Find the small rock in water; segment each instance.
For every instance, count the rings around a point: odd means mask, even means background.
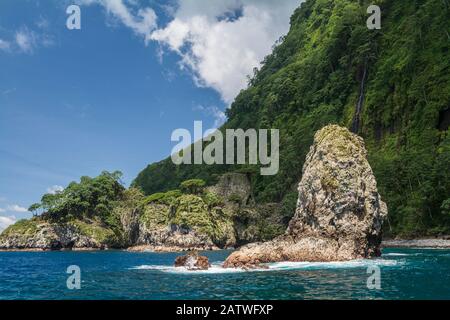
[[[188,269],[189,270],[207,270],[210,266],[209,259],[205,256],[201,256],[195,251],[191,252],[190,251],[187,255],[179,256],[175,259],[175,264],[174,262],[175,267],[184,267]]]

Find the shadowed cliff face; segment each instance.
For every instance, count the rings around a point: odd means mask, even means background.
[[[376,256],[380,255],[381,231],[383,219],[387,214],[387,208],[377,191],[376,182],[371,168],[366,158],[367,154],[362,138],[339,126],[329,125],[317,132],[305,162],[302,178],[298,188],[299,194],[296,212],[290,223],[285,235],[267,243],[250,245],[232,254],[225,263],[225,267],[249,266],[267,262],[284,261],[323,261],[346,260]]]

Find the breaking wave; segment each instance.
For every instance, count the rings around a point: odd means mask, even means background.
[[[333,269],[358,268],[366,268],[373,265],[380,266],[395,267],[403,264],[404,261],[381,259],[375,259],[371,260],[367,259],[363,259],[359,260],[355,260],[342,262],[279,262],[266,264],[267,268],[258,268],[249,270],[245,270],[241,268],[223,268],[221,262],[212,264],[208,270],[191,271],[183,267],[178,267],[163,265],[142,265],[130,268],[133,270],[155,270],[168,273],[185,274],[220,274],[231,273],[254,272],[288,271],[293,270],[310,270]]]

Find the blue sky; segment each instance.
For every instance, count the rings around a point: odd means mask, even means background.
[[[17,219],[30,216],[25,209],[32,203],[39,201],[42,194],[66,185],[84,175],[96,176],[103,170],[121,170],[128,185],[147,164],[167,158],[175,143],[170,141],[171,132],[178,128],[192,129],[195,120],[203,120],[205,129],[219,126],[225,119],[223,113],[239,90],[245,88],[246,76],[270,50],[271,45],[288,30],[289,16],[300,1],[289,0],[281,1],[276,7],[271,1],[241,0],[218,1],[186,0],[182,1],[92,0],[67,1],[45,0],[1,0],[0,5],[0,229]],[[67,30],[66,25],[66,7],[74,2],[81,7],[81,30]]]

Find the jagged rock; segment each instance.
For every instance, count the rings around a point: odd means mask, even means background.
[[[130,208],[129,210],[125,210],[120,216],[120,219],[123,230],[123,237],[125,240],[125,245],[131,245],[137,242],[139,235],[140,224],[139,221],[139,215],[140,213],[138,209],[134,208]]]
[[[168,251],[173,251],[173,248],[178,248],[179,251],[196,250],[205,250],[218,249],[213,240],[211,233],[216,229],[215,226],[219,221],[217,220],[213,221],[211,214],[206,205],[199,196],[183,195],[179,200],[177,205],[169,205],[154,203],[148,205],[140,219],[138,237],[134,245],[146,251],[152,248],[158,248],[159,252],[162,247],[167,247]],[[232,233],[231,237],[235,236]]]
[[[175,260],[175,264],[174,262],[175,267],[184,267],[188,269],[189,270],[207,270],[210,266],[209,259],[205,256],[200,256],[197,251],[193,251],[188,253],[189,254],[182,256],[178,256]]]
[[[190,250],[209,250],[218,249],[207,235],[198,233],[193,230],[182,228],[176,225],[163,226],[147,228],[144,223],[140,227],[140,235],[137,244],[143,248],[147,245],[159,247],[176,248],[181,251]]]
[[[237,243],[239,246],[250,243],[270,240],[283,233],[286,229],[287,223],[284,219],[282,212],[282,205],[278,203],[265,203],[263,204],[259,204],[249,207],[243,207],[236,211],[236,212],[233,216],[233,220]]]
[[[298,188],[299,194],[296,212],[289,224],[286,234],[266,243],[248,245],[230,255],[223,265],[227,267],[239,267],[277,261],[339,261],[378,256],[380,252],[382,222],[387,213],[387,208],[377,191],[375,178],[367,159],[367,153],[362,138],[337,125],[329,125],[317,132],[303,168],[303,174]]]
[[[239,198],[242,205],[250,205],[254,204],[251,184],[250,180],[246,174],[238,173],[227,173],[222,175],[216,185],[209,187],[208,190],[216,194],[223,199],[227,203],[233,202],[237,199],[234,198]]]

